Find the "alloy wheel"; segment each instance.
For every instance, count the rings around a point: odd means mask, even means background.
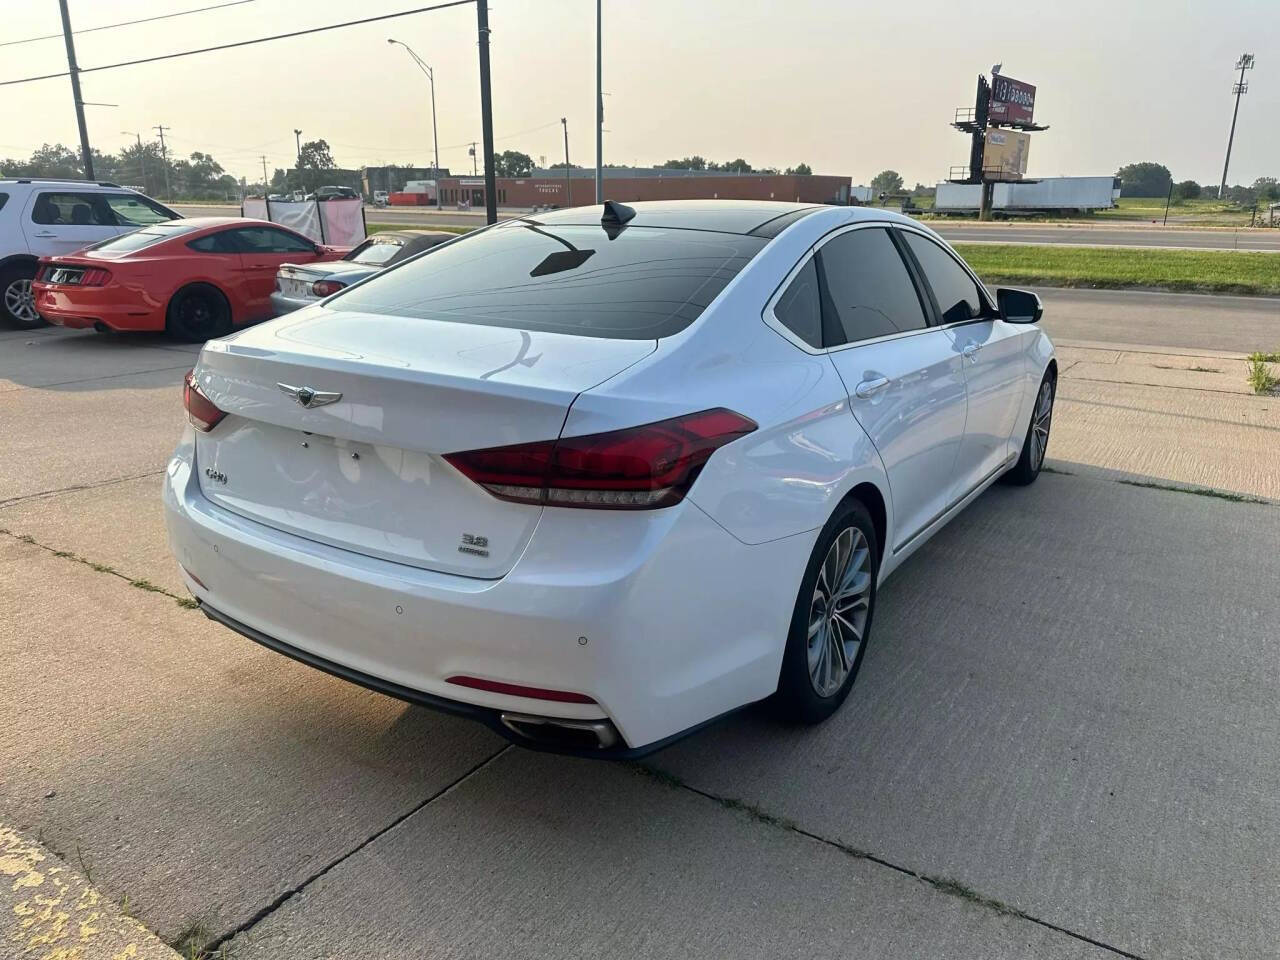
[[[28,278],[21,278],[10,283],[4,293],[4,302],[6,310],[21,323],[34,324],[40,321],[40,317],[34,306],[34,297],[32,289],[32,281]]]
[[[1039,471],[1046,453],[1052,416],[1053,400],[1053,383],[1049,380],[1045,380],[1041,387],[1033,420],[1032,437],[1033,444],[1032,457],[1032,468]]]
[[[844,529],[833,541],[820,568],[810,608],[807,647],[810,680],[816,693],[823,697],[831,696],[841,689],[853,666],[864,638],[869,611],[872,582],[870,549],[864,534],[853,526]]]

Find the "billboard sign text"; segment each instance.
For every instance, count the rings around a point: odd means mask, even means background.
[[[992,76],[989,121],[994,124],[1031,124],[1033,120],[1036,86],[999,74]]]

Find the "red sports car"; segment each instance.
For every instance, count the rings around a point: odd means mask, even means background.
[[[273,317],[270,299],[281,264],[339,260],[350,248],[319,245],[293,230],[264,221],[240,218],[204,217],[158,223],[90,246],[73,254],[42,259],[33,287],[37,311],[49,322],[69,327],[119,331],[164,331],[182,340],[201,341],[229,333],[234,327]]]

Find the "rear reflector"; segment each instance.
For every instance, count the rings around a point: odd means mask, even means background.
[[[579,693],[534,687],[467,676],[455,676],[447,679],[448,683],[475,689],[507,695],[565,703],[590,704],[597,703],[593,698]]]
[[[598,509],[646,509],[669,506],[682,500],[711,455],[720,447],[755,430],[757,425],[746,417],[721,407],[656,423],[599,434],[449,454],[444,458],[462,473],[500,499],[522,503]]]
[[[184,376],[183,402],[191,424],[203,432],[209,432],[227,414],[215,406],[200,390],[193,376],[195,370],[191,370]]]

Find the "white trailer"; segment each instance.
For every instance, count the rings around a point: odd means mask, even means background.
[[[1113,177],[1059,177],[1017,182],[996,183],[993,188],[992,211],[1005,211],[1011,214],[1054,213],[1077,213],[1114,207],[1120,195],[1120,180]],[[938,183],[934,208],[936,213],[977,213],[980,207],[982,186],[977,184]]]

